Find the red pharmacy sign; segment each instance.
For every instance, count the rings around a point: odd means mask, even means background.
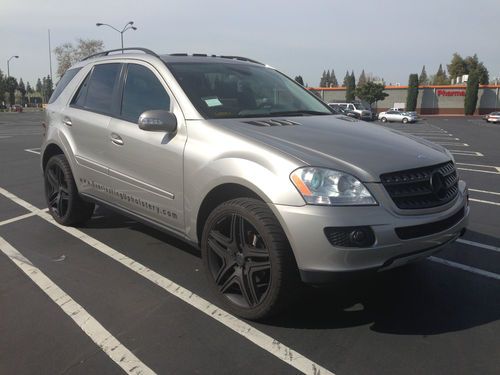
[[[450,90],[438,89],[436,92],[437,96],[465,96],[465,90]]]

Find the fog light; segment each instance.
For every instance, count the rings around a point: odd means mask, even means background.
[[[371,227],[367,226],[361,226],[357,227],[328,227],[324,228],[324,232],[326,236],[329,241],[333,246],[350,247],[368,247],[372,246],[375,242],[375,236]]]

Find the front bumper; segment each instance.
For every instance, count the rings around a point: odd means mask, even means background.
[[[307,205],[301,207],[278,205],[272,206],[287,235],[304,282],[319,283],[333,273],[377,269],[387,269],[428,256],[439,250],[445,245],[455,240],[466,227],[468,222],[469,209],[467,201],[467,190],[464,182],[460,180],[458,193],[454,202],[443,211],[435,213],[419,214],[399,214],[383,203],[377,206],[331,207]],[[363,248],[333,246],[328,240],[323,231],[325,227],[350,227],[353,226],[371,226],[375,236],[375,242],[372,246]],[[463,216],[456,223],[437,233],[406,240],[400,239],[396,233],[396,228],[415,226],[443,221],[459,212],[463,209]]]

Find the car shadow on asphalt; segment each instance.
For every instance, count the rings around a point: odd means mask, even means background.
[[[334,284],[326,287],[303,287],[298,293],[294,306],[276,317],[260,322],[268,326],[301,329],[336,329],[360,326],[369,324],[373,331],[384,333],[408,335],[433,335],[463,330],[489,323],[500,319],[500,282],[424,260],[419,262],[384,272],[350,273],[338,277]],[[105,229],[110,228],[127,228],[149,236],[196,257],[200,258],[200,251],[182,240],[104,208],[97,208],[93,218],[83,228]],[[485,235],[469,233],[470,237],[479,238]]]
[[[304,329],[331,329],[352,327],[370,324],[373,331],[384,333],[407,335],[433,335],[463,330],[496,321],[500,318],[500,283],[492,280],[424,260],[420,262],[384,272],[340,279],[335,286],[319,288],[309,288],[305,291],[294,309],[290,309],[285,313],[265,323],[282,327]]]

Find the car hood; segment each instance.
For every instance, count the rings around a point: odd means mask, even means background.
[[[236,133],[249,140],[257,142],[277,151],[282,155],[294,157],[299,164],[337,169],[353,174],[364,182],[379,182],[381,174],[391,172],[427,166],[449,161],[451,157],[443,147],[421,138],[412,136],[377,125],[364,123],[347,117],[326,115],[320,116],[212,120],[208,121],[215,126],[224,128],[231,133]],[[290,125],[283,125],[273,124],[273,120],[278,120],[284,124],[289,121],[296,124]],[[268,121],[270,126],[261,125]]]

